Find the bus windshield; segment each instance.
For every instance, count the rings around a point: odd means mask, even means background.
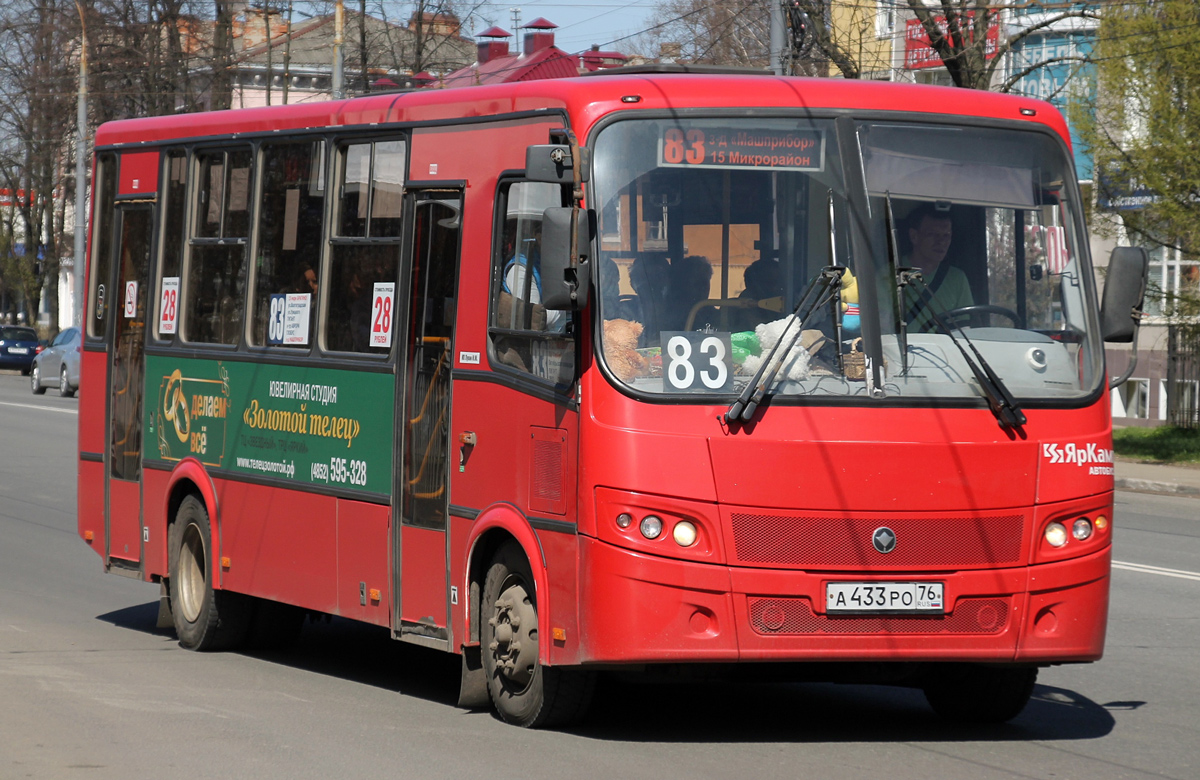
[[[1077,192],[1065,147],[1043,132],[944,124],[859,122],[853,125],[853,148],[840,148],[833,120],[677,118],[623,120],[601,130],[594,145],[593,203],[599,223],[600,352],[612,378],[635,393],[734,397],[768,360],[771,395],[785,401],[829,396],[979,399],[986,393],[970,363],[982,359],[1019,402],[1065,402],[1093,395],[1102,379],[1102,356]],[[814,278],[828,265],[844,267],[839,283],[796,312],[801,327],[788,320]],[[882,385],[868,388],[866,364],[881,364]]]

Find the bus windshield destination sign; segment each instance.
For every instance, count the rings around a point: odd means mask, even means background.
[[[821,171],[824,167],[824,133],[816,129],[794,130],[777,130],[767,129],[751,130],[715,127],[703,128],[682,128],[678,126],[665,128],[659,140],[658,165],[666,167],[767,170]]]

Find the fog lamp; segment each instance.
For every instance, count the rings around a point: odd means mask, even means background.
[[[673,527],[673,537],[676,543],[682,547],[688,547],[694,544],[697,539],[697,530],[695,525],[688,521],[680,521]]]
[[[1060,522],[1052,522],[1046,527],[1045,534],[1045,538],[1048,543],[1054,547],[1062,547],[1068,540],[1066,527]]]
[[[632,523],[632,516],[628,513],[620,513],[616,519],[616,524],[623,529],[629,528]]]
[[[1075,520],[1072,527],[1072,536],[1077,540],[1082,541],[1088,539],[1092,535],[1093,529],[1092,523],[1084,516]]]
[[[645,538],[653,540],[659,537],[663,530],[663,521],[658,517],[654,515],[648,515],[640,522],[640,531]]]

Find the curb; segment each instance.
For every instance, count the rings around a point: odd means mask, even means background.
[[[1168,495],[1190,497],[1200,497],[1200,488],[1173,483],[1142,479],[1128,478],[1114,478],[1114,485],[1115,489],[1137,492],[1163,494]]]

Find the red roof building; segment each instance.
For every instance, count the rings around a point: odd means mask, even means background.
[[[518,53],[510,51],[508,39],[513,35],[498,27],[491,27],[477,35],[477,61],[471,65],[448,74],[429,86],[437,88],[509,83],[539,79],[572,77],[598,70],[619,67],[627,64],[627,56],[616,52],[600,52],[596,47],[582,54],[569,54],[554,46],[554,31],[557,26],[543,18],[538,18],[522,27],[525,32],[522,50]]]

